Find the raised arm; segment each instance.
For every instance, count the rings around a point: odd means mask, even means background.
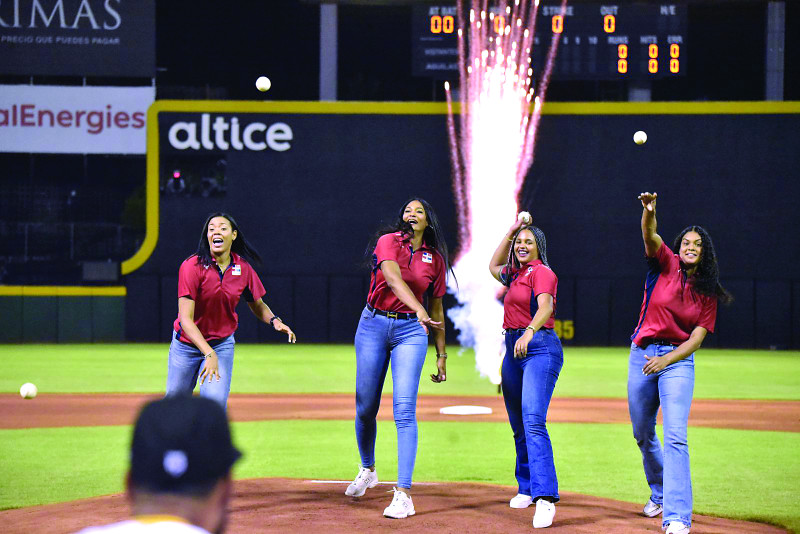
[[[646,255],[648,257],[654,257],[663,242],[662,238],[657,234],[656,207],[657,193],[644,192],[637,197],[641,201],[643,208],[641,222],[641,226]]]
[[[500,275],[506,264],[509,252],[509,249],[514,245],[512,243],[514,236],[521,226],[526,224],[519,220],[518,219],[509,229],[493,254],[491,259],[489,268],[493,277],[499,281],[501,281]]]

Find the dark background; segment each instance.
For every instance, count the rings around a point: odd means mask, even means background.
[[[707,346],[789,348],[800,341],[796,315],[800,290],[797,268],[800,252],[797,241],[770,229],[800,225],[800,212],[793,207],[800,193],[796,170],[800,164],[800,132],[797,115],[545,115],[542,120],[536,158],[521,194],[521,207],[531,211],[548,236],[548,259],[559,277],[558,319],[575,321],[575,337],[566,344],[625,345],[638,318],[646,269],[639,225],[641,208],[635,196],[642,190],[659,191],[659,231],[669,245],[683,227],[698,223],[710,232],[721,263],[723,284],[736,295],[735,305],[720,310],[717,334],[708,338]],[[294,132],[290,151],[227,151],[227,185],[224,197],[162,196],[160,234],[156,251],[142,268],[127,277],[128,335],[133,339],[150,340],[168,337],[175,311],[177,266],[195,249],[206,213],[219,209],[233,213],[245,235],[264,255],[265,300],[307,341],[351,342],[366,292],[368,271],[361,265],[369,238],[382,222],[389,222],[407,198],[420,193],[435,206],[447,236],[455,237],[458,229],[451,188],[444,115],[260,114],[246,119],[265,123],[286,122]],[[240,305],[239,341],[274,340],[277,334],[254,320],[244,304]],[[162,162],[177,152],[166,142],[166,132],[175,121],[199,120],[199,115],[161,112]],[[638,147],[629,138],[638,128],[651,132],[647,144]]]
[[[719,332],[707,345],[797,347],[800,341],[800,276],[794,200],[798,198],[798,115],[772,116],[727,115],[716,117],[547,116],[543,119],[536,161],[521,196],[548,234],[550,255],[560,279],[559,318],[576,320],[576,344],[624,344],[637,318],[644,273],[635,196],[643,188],[660,192],[659,224],[666,239],[691,222],[707,226],[719,250],[724,281],[738,299],[733,306],[720,312]],[[318,126],[299,127],[291,156],[304,155],[288,167],[267,168],[256,156],[230,153],[226,158],[226,196],[162,198],[160,240],[153,258],[140,270],[121,281],[127,286],[127,338],[163,342],[175,314],[174,288],[178,262],[194,250],[204,216],[219,207],[231,210],[268,259],[261,272],[275,308],[306,340],[350,342],[364,294],[366,273],[357,269],[368,235],[411,194],[422,194],[436,206],[450,236],[456,236],[443,117],[388,117],[367,119],[321,118]],[[156,78],[0,76],[0,83],[79,85],[156,85],[157,99],[312,101],[319,100],[319,2],[285,0],[221,2],[206,0],[156,0]],[[0,284],[92,284],[82,278],[82,261],[125,261],[138,247],[144,234],[144,156],[0,154]],[[766,1],[700,1],[688,3],[688,75],[651,82],[653,101],[756,101],[765,99]],[[338,6],[338,99],[365,101],[443,101],[441,82],[411,76],[411,3],[384,5],[342,4]],[[630,87],[623,81],[555,81],[550,84],[547,101],[626,101]],[[784,100],[800,100],[800,2],[786,2]],[[239,340],[274,340],[274,332],[255,324],[244,306]],[[634,147],[629,136],[640,128],[651,135],[645,147]],[[268,93],[256,92],[254,80],[268,75],[273,85]],[[311,138],[319,140],[312,148],[301,144]]]

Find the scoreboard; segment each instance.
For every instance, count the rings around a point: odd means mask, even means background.
[[[542,72],[554,34],[559,34],[558,48],[552,77],[560,80],[621,79],[641,80],[680,76],[686,73],[687,6],[683,3],[646,2],[618,3],[585,2],[567,5],[563,13],[560,3],[542,1],[539,6],[536,20],[534,45],[531,53],[534,72]],[[412,25],[412,75],[446,79],[458,78],[458,22],[455,4],[414,6]],[[499,34],[510,21],[506,20],[504,11],[489,9],[494,15],[491,20],[491,30]]]

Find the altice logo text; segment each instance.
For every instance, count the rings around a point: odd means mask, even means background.
[[[243,150],[262,151],[268,148],[275,151],[282,152],[290,149],[293,138],[293,133],[290,126],[280,121],[268,126],[260,122],[251,122],[242,128],[237,117],[233,117],[229,120],[221,116],[216,116],[212,124],[210,114],[203,113],[201,117],[199,128],[197,122],[176,122],[169,128],[168,139],[171,146],[178,150],[192,149],[197,150]]]

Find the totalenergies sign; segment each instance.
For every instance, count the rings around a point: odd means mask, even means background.
[[[154,87],[116,87],[0,85],[0,152],[34,153],[123,154],[144,154],[146,150],[146,112],[155,99]]]

